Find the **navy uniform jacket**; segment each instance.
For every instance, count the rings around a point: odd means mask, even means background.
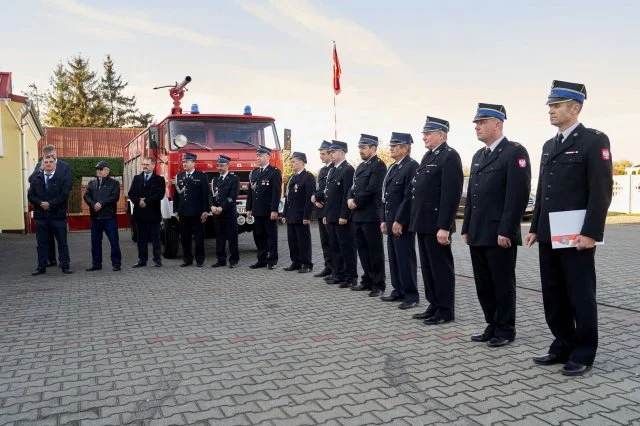
[[[410,216],[410,204],[409,199],[411,196],[411,182],[419,165],[416,161],[409,156],[405,156],[399,164],[392,164],[384,180],[383,207],[380,222],[386,222],[389,234],[391,231],[390,227],[394,221],[403,225],[403,229],[408,229]]]
[[[203,212],[210,212],[209,203],[209,184],[207,174],[194,169],[190,179],[186,179],[186,172],[183,171],[176,176],[176,184],[174,190],[173,211],[182,217],[200,217]]]
[[[459,154],[445,142],[434,151],[424,157],[412,180],[410,218],[409,231],[434,235],[441,229],[455,233],[455,219],[461,196],[464,178],[461,160]]]
[[[59,174],[59,177],[63,179],[68,180],[68,184],[72,186],[72,179],[71,170],[69,164],[61,159],[56,159],[56,170],[54,176]],[[32,180],[41,172],[40,167],[41,169],[41,161],[36,164],[36,165],[31,175],[29,177],[27,182],[32,183]]]
[[[328,223],[338,223],[340,218],[350,220],[351,218],[351,212],[348,208],[347,203],[350,188],[353,183],[354,169],[345,159],[338,167],[334,167],[328,175],[324,195],[324,200],[325,204],[324,211],[324,217],[326,217]]]
[[[352,220],[359,223],[368,222],[379,222],[380,215],[382,210],[381,192],[383,183],[387,169],[383,161],[376,155],[371,158],[367,161],[360,164],[356,170],[354,176],[354,180],[349,192],[349,198],[352,198],[357,206],[352,212]]]
[[[98,178],[91,180],[87,186],[83,198],[90,208],[90,215],[91,219],[113,219],[117,217],[117,206],[120,196],[120,183],[109,175],[103,179],[99,189],[98,188]],[[97,213],[94,209],[95,204],[99,202],[102,208]]]
[[[601,242],[603,238],[606,216],[611,201],[613,184],[612,173],[612,163],[609,138],[600,131],[586,128],[581,124],[560,144],[559,151],[555,150],[555,140],[551,139],[544,144],[543,148],[534,214],[532,218],[530,232],[537,234],[537,241],[551,243],[549,223],[549,212],[587,209],[581,234]]]
[[[304,170],[299,174],[295,174],[291,176],[287,185],[287,192],[284,210],[284,214],[287,224],[302,224],[303,219],[310,220],[313,208],[313,205],[310,200],[315,190],[315,179],[312,173]]]
[[[57,170],[48,182],[48,188],[45,190],[45,179],[44,172],[40,172],[29,178],[31,183],[28,192],[28,201],[33,204],[34,210],[34,219],[66,219],[69,194],[71,189],[71,180],[59,175]],[[49,210],[43,210],[39,204],[46,200],[49,204]]]
[[[480,149],[474,154],[471,166],[465,206],[464,219],[461,234],[467,234],[467,243],[471,246],[497,246],[497,239],[498,235],[510,238],[514,244],[522,245],[521,220],[529,200],[531,185],[531,169],[528,152],[520,143],[508,141],[506,136],[495,148],[489,156],[484,156],[485,148]]]
[[[166,190],[164,177],[158,175],[154,173],[151,174],[148,181],[144,183],[144,172],[134,176],[128,195],[129,198],[134,205],[133,217],[139,222],[158,223],[162,220],[161,209],[161,201],[164,197]],[[145,199],[146,207],[143,208],[138,205],[141,198]]]
[[[237,203],[236,203],[239,192],[239,179],[235,174],[228,172],[225,178],[223,179],[219,176],[215,177],[212,182],[209,204],[215,207],[222,207],[222,214],[213,217],[219,217],[223,216],[236,218],[238,216],[237,211]]]
[[[259,168],[252,170],[249,177],[251,185],[251,189],[248,194],[246,207],[247,211],[251,211],[253,216],[261,217],[262,216],[270,216],[271,212],[278,212],[281,192],[282,179],[280,170],[268,164],[262,173]]]
[[[324,203],[324,191],[326,187],[327,176],[329,172],[329,170],[333,168],[333,164],[329,162],[329,165],[325,165],[319,170],[317,179],[316,184],[316,190],[314,194],[317,202]],[[324,216],[324,207],[320,208],[316,208],[316,217],[321,220]]]

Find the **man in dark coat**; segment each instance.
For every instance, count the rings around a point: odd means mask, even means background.
[[[340,141],[334,140],[328,150],[334,167],[328,173],[324,194],[324,216],[323,221],[327,228],[330,240],[332,265],[332,275],[323,278],[329,284],[339,284],[343,289],[357,284],[357,257],[350,212],[347,202],[350,188],[353,183],[354,169],[345,159],[345,155],[348,149],[347,143]]]
[[[36,231],[38,262],[37,268],[31,275],[39,275],[45,273],[48,262],[49,244],[49,234],[53,233],[54,237],[58,244],[58,249],[60,256],[60,266],[63,273],[70,274],[70,260],[67,242],[67,208],[69,195],[71,188],[71,181],[62,175],[58,174],[55,157],[51,155],[47,155],[41,160],[42,170],[30,179],[31,183],[28,192],[28,199],[34,209],[34,219],[36,223]]]
[[[408,231],[411,189],[411,181],[419,164],[409,156],[413,140],[410,134],[393,132],[389,143],[390,155],[396,161],[389,166],[383,183],[382,194],[383,208],[381,214],[380,228],[383,234],[387,235],[387,250],[393,291],[387,296],[380,297],[384,301],[401,301],[399,309],[409,309],[419,305],[419,295],[417,285],[417,263],[415,245],[415,233]]]
[[[162,219],[161,208],[161,201],[164,197],[166,190],[164,177],[155,174],[155,161],[153,157],[144,157],[142,161],[143,172],[133,177],[128,196],[134,207],[133,216],[136,226],[138,239],[137,243],[138,253],[138,262],[132,267],[137,268],[146,266],[148,259],[148,242],[152,242],[154,264],[158,267],[162,266],[162,260],[160,236],[160,223]]]
[[[100,161],[95,165],[97,178],[88,183],[83,199],[90,208],[91,226],[91,240],[92,266],[85,270],[90,271],[102,270],[102,245],[103,233],[107,236],[111,249],[111,260],[113,271],[120,271],[122,258],[119,243],[117,216],[117,206],[120,196],[120,183],[108,175],[110,171],[107,161]]]
[[[203,172],[196,170],[195,166],[197,155],[190,153],[184,153],[182,163],[184,171],[177,174],[174,193],[173,210],[179,222],[181,242],[183,253],[183,263],[179,266],[187,267],[193,264],[192,237],[195,242],[195,258],[197,267],[203,267],[205,258],[204,241],[204,226],[209,214],[209,184],[207,175]]]
[[[377,156],[378,138],[372,135],[362,134],[358,144],[360,156],[363,161],[355,171],[354,180],[349,192],[348,206],[352,213],[356,246],[363,270],[363,276],[360,284],[350,289],[354,291],[369,291],[369,297],[379,297],[385,292],[386,282],[383,238],[380,228],[379,219],[382,211],[381,192],[386,170],[384,162]]]
[[[253,269],[266,267],[270,270],[276,269],[278,261],[277,232],[278,209],[280,201],[282,181],[281,171],[269,164],[271,149],[262,146],[257,148],[257,162],[259,166],[250,172],[250,180],[251,188],[248,194],[246,207],[248,219],[254,217],[254,240],[258,251],[257,255],[258,261],[249,267]]]
[[[476,152],[471,163],[463,224],[461,233],[465,242],[469,245],[477,293],[487,325],[484,332],[471,336],[471,341],[486,342],[489,347],[499,347],[507,345],[515,339],[516,287],[515,273],[517,246],[522,244],[521,231],[521,220],[529,200],[531,177],[531,170],[528,152],[521,144],[508,140],[503,134],[503,124],[507,117],[505,107],[500,105],[480,103],[474,120],[477,137],[486,146]]]
[[[290,257],[292,264],[283,270],[292,271],[296,270],[300,273],[307,273],[313,270],[310,226],[310,222],[313,206],[311,199],[315,189],[315,179],[313,174],[305,170],[306,154],[294,151],[291,155],[291,164],[295,174],[290,177],[287,186],[286,197],[282,222],[287,224],[287,232]]]
[[[461,195],[464,178],[460,155],[446,143],[450,123],[445,120],[428,116],[423,129],[423,138],[427,151],[420,164],[412,181],[409,231],[417,233],[420,261],[425,290],[425,295],[429,305],[424,313],[415,314],[412,318],[423,319],[426,325],[437,325],[454,320],[454,303],[455,285],[454,262],[451,247],[451,236],[455,231],[455,219]]]
[[[324,269],[318,273],[313,276],[323,278],[332,275],[331,262],[331,252],[329,236],[327,229],[327,225],[323,224],[324,210],[324,192],[329,171],[333,166],[327,149],[332,145],[327,141],[323,141],[319,149],[319,155],[323,165],[319,171],[316,183],[316,190],[311,200],[316,209],[316,217],[318,221],[318,227],[324,262]]]
[[[543,298],[546,321],[555,338],[546,355],[535,357],[534,363],[544,365],[565,363],[562,373],[569,376],[581,375],[590,368],[594,361],[598,344],[595,256],[595,243],[603,240],[607,211],[612,199],[612,162],[609,139],[605,134],[597,130],[586,128],[577,120],[587,95],[585,85],[554,80],[548,101],[551,124],[559,129],[557,135],[544,144],[534,213],[529,234],[525,237],[525,244],[530,247],[538,240]],[[584,219],[579,234],[574,240],[571,248],[553,249],[549,218],[550,212],[560,212],[584,209]]]
[[[239,178],[234,174],[229,172],[230,157],[220,155],[217,161],[219,175],[213,179],[210,197],[211,212],[213,213],[216,236],[216,248],[217,262],[211,267],[222,267],[226,265],[227,261],[226,245],[228,240],[229,250],[229,268],[236,268],[239,263],[237,210],[236,203],[239,192]]]

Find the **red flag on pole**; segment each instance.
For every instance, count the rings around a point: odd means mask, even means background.
[[[333,86],[335,95],[340,94],[341,92],[340,82],[341,70],[340,64],[336,48],[335,42],[334,41],[333,52]]]

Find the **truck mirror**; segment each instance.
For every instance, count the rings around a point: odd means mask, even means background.
[[[289,129],[284,129],[284,150],[289,151],[291,151],[291,130]]]
[[[149,139],[148,137],[149,144],[149,148],[156,149],[160,147],[159,144],[159,131],[158,127],[150,127],[149,130]]]

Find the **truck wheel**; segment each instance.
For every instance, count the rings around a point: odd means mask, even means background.
[[[161,228],[162,254],[164,258],[171,259],[176,258],[178,253],[179,243],[179,229],[177,224],[173,224],[168,220],[162,220]]]

